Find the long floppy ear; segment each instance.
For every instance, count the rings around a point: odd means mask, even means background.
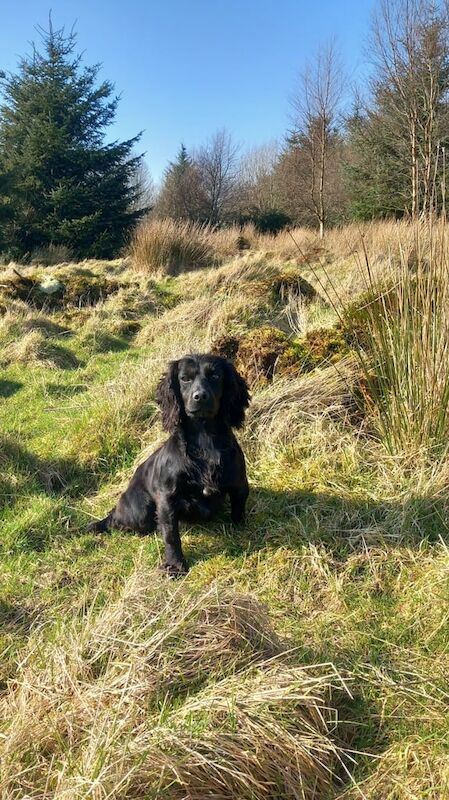
[[[174,361],[169,364],[167,371],[159,381],[156,392],[156,401],[161,410],[163,429],[171,433],[180,425],[182,414],[182,400],[180,394],[178,379],[178,361]]]
[[[239,428],[244,424],[245,413],[250,401],[250,396],[246,382],[231,363],[225,359],[222,359],[224,364],[225,376],[224,389],[220,407],[220,411],[232,427]]]

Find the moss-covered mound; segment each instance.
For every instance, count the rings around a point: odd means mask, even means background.
[[[94,275],[86,271],[82,273],[66,276],[61,281],[57,276],[33,277],[25,276],[15,271],[12,277],[5,280],[2,285],[3,304],[6,311],[8,304],[8,300],[20,300],[35,308],[50,310],[73,306],[79,307],[93,305],[119,290],[121,286],[119,282]]]
[[[251,386],[270,382],[274,375],[293,377],[336,362],[349,352],[350,348],[344,337],[340,327],[318,329],[307,333],[303,339],[292,340],[282,331],[272,326],[262,326],[247,332],[240,337],[229,335],[220,336],[212,345],[212,352],[232,360],[240,372]]]
[[[238,352],[240,342],[238,337],[224,334],[216,339],[211,346],[211,352],[228,359],[234,361]]]
[[[272,290],[275,301],[280,301],[285,302],[292,296],[302,296],[305,300],[310,301],[316,300],[319,296],[315,288],[299,273],[296,270],[292,271],[286,270],[273,280],[272,286]]]
[[[278,329],[267,325],[253,329],[242,335],[239,339],[234,336],[222,336],[212,346],[212,351],[234,361],[236,367],[246,380],[250,386],[267,383],[271,381],[278,366],[282,372],[298,362],[298,354],[297,350],[285,333]]]
[[[349,346],[344,336],[340,326],[329,328],[322,328],[315,330],[309,331],[302,342],[306,356],[308,368],[313,369],[324,364],[333,363],[337,361],[349,352]]]

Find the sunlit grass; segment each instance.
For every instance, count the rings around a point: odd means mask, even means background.
[[[273,798],[443,798],[447,788],[448,550],[446,445],[447,419],[447,277],[443,231],[422,232],[422,261],[412,252],[417,233],[403,223],[364,227],[364,245],[355,226],[329,233],[323,254],[310,232],[301,232],[301,248],[318,261],[302,263],[291,240],[250,240],[260,248],[215,267],[160,280],[140,276],[126,263],[88,266],[121,282],[120,290],[92,306],[45,311],[12,304],[0,321],[3,369],[0,381],[0,515],[2,528],[0,570],[0,794],[7,800],[111,797],[116,798],[159,797]],[[186,526],[182,535],[191,570],[185,581],[173,585],[160,577],[161,540],[116,532],[109,537],[84,533],[88,521],[109,509],[136,466],[164,437],[154,399],[155,387],[167,361],[191,350],[206,350],[218,335],[241,336],[256,326],[279,326],[295,343],[313,329],[333,327],[361,297],[364,308],[363,336],[350,355],[305,374],[278,374],[267,384],[255,384],[246,428],[241,433],[251,486],[246,527],[234,530],[226,512],[206,527]],[[21,357],[21,347],[28,333],[39,331],[47,345],[65,347],[73,362]],[[321,296],[308,301],[272,290],[286,275],[306,276]],[[394,289],[395,309],[377,286],[378,274]],[[67,282],[81,267],[70,264],[57,273]],[[365,246],[371,273],[361,267]],[[321,288],[335,287],[338,303]]]

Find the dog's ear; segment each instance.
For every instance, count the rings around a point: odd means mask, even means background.
[[[221,402],[220,411],[232,427],[236,428],[240,428],[243,424],[245,416],[245,411],[249,405],[250,399],[249,391],[246,382],[243,378],[236,370],[232,363],[223,358],[224,369],[225,373],[224,389]]]
[[[178,361],[174,361],[169,364],[167,371],[159,381],[156,392],[156,401],[161,410],[163,429],[171,433],[180,425],[182,413],[182,399],[180,393],[178,378]]]

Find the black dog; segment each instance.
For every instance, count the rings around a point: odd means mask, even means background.
[[[230,498],[232,522],[238,523],[243,520],[248,491],[244,455],[231,429],[241,427],[250,400],[246,383],[226,359],[211,355],[190,355],[171,363],[158,385],[156,399],[161,409],[164,429],[171,434],[170,438],[137,469],[127,489],[121,496],[116,506],[103,520],[93,523],[89,530],[102,531],[115,528],[147,533],[155,529],[157,523],[163,536],[165,547],[165,561],[163,568],[172,576],[186,573],[188,568],[182,550],[179,529],[179,520],[200,521],[209,520],[222,505],[227,494]]]

